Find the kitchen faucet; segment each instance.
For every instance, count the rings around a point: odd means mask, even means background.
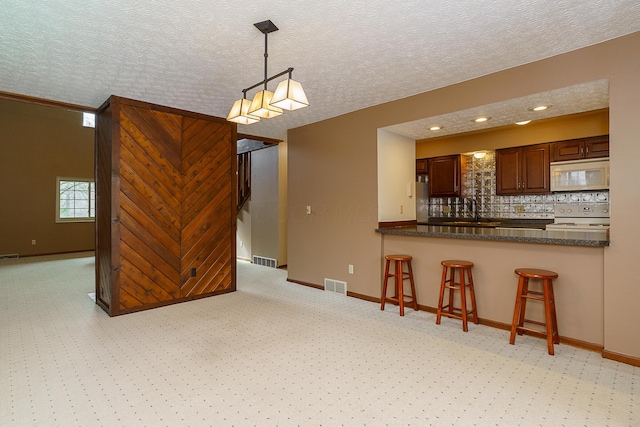
[[[480,222],[480,218],[477,199],[475,198],[471,198],[468,202],[469,209],[470,209],[473,216],[473,220],[476,222]]]

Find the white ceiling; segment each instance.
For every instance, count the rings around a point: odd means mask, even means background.
[[[241,97],[241,90],[263,79],[264,36],[252,24],[270,18],[281,30],[269,35],[269,75],[294,66],[293,78],[303,83],[312,106],[249,126],[240,126],[238,131],[281,139],[286,130],[374,105],[401,98],[587,46],[640,30],[640,3],[636,0],[454,0],[355,1],[339,0],[255,0],[249,1],[151,0],[7,0],[0,9],[0,90],[96,108],[112,94],[212,115],[225,117],[234,100]]]

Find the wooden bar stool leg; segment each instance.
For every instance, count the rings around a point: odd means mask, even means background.
[[[446,279],[447,269],[448,268],[443,266],[441,282],[438,304],[436,320],[436,324],[439,325],[441,321],[441,316],[443,304],[444,295],[445,291]]]
[[[398,297],[400,316],[404,316],[404,294],[403,287],[404,289],[403,282],[404,282],[403,277],[402,261],[396,261],[395,270],[396,288],[396,292],[398,295]]]
[[[460,267],[459,272],[459,282],[461,301],[461,314],[463,326],[463,331],[468,332],[467,314],[466,297],[466,289],[464,269]]]
[[[518,325],[519,327],[523,327],[525,318],[527,301],[528,288],[529,282],[529,277],[523,277],[523,286],[520,292],[521,305],[520,308],[520,313]],[[522,330],[518,329],[517,332],[519,336],[523,334]]]
[[[510,338],[510,344],[514,345],[515,341],[516,332],[519,321],[521,311],[522,293],[524,285],[525,277],[520,276],[518,283],[518,287],[517,292],[514,312],[511,329]]]
[[[382,291],[381,306],[381,310],[384,310],[385,307],[387,288],[389,276],[389,271],[390,261],[386,259],[386,263],[384,277],[384,282]]]
[[[475,324],[479,324],[479,320],[477,312],[477,308],[476,303],[475,294],[472,275],[471,269],[467,269],[468,279],[468,285],[470,290],[470,294],[472,305],[472,312],[474,316],[474,322]]]
[[[550,279],[549,284],[549,293],[551,300],[550,299],[551,314],[553,327],[554,343],[559,345],[559,339],[558,326],[556,314],[555,299],[553,285],[552,281]]]
[[[554,350],[553,323],[551,311],[550,299],[549,280],[547,279],[543,279],[543,296],[544,302],[546,335],[547,339],[548,348],[548,352],[550,355],[554,355]]]
[[[413,301],[413,306],[414,310],[418,311],[418,306],[417,302],[415,286],[411,263],[409,260],[408,265],[408,270],[410,282]]]

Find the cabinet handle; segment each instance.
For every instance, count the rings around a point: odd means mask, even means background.
[[[584,149],[582,146],[580,149],[580,156],[583,156],[584,154]]]
[[[587,145],[586,150],[586,154],[588,157],[589,153],[589,148]]]

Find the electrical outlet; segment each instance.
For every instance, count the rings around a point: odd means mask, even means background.
[[[244,243],[241,239],[240,242],[240,247],[244,247]]]
[[[348,273],[350,274],[354,274],[354,266],[351,264],[349,264],[348,267]]]
[[[451,207],[449,206],[444,206],[443,209],[443,213],[449,214],[451,211]]]
[[[514,207],[515,213],[524,213],[525,211],[525,207],[522,205],[517,205]]]
[[[311,206],[306,206],[306,214],[309,215],[310,215],[312,211],[311,210]]]
[[[403,214],[403,205],[400,205],[400,214]]]
[[[32,246],[33,245],[36,245],[36,240],[35,239],[31,241]]]

